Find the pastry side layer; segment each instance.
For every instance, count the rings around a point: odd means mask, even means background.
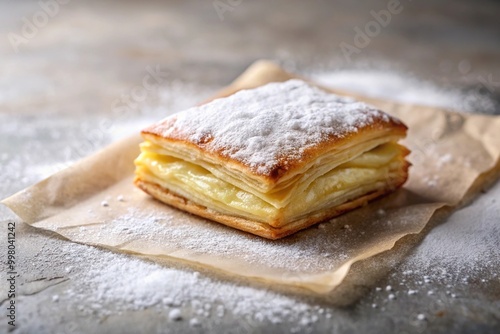
[[[261,193],[238,187],[226,178],[218,176],[200,165],[167,155],[158,154],[154,146],[141,145],[143,153],[136,159],[136,174],[138,179],[156,184],[196,203],[222,213],[240,217],[278,227],[286,225],[307,215],[348,201],[384,187],[405,174],[406,162],[404,158],[408,151],[400,145],[389,142],[361,154],[350,160],[339,165],[326,166],[324,173],[313,179],[298,180],[288,188],[283,189],[276,193]]]
[[[230,227],[269,239],[274,240],[288,236],[313,225],[365,205],[371,201],[392,192],[404,184],[407,176],[402,176],[399,180],[395,180],[390,184],[383,188],[342,204],[317,213],[293,222],[282,227],[276,228],[264,223],[261,223],[243,218],[220,213],[190,201],[183,197],[175,194],[164,188],[156,184],[150,183],[136,178],[134,182],[138,187],[156,199],[162,202],[184,211],[218,222]]]

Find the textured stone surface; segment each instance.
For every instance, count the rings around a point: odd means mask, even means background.
[[[301,71],[365,67],[394,69],[443,85],[452,85],[466,91],[479,88],[484,95],[498,96],[500,76],[500,28],[498,22],[499,4],[492,1],[469,2],[463,1],[416,2],[402,1],[403,12],[392,16],[390,23],[349,61],[341,54],[340,42],[354,43],[354,27],[363,27],[373,18],[369,12],[388,8],[384,1],[356,4],[350,1],[330,2],[279,1],[263,2],[243,0],[219,18],[212,1],[108,1],[72,1],[59,7],[58,11],[18,46],[18,53],[9,41],[13,33],[23,36],[23,17],[33,23],[33,16],[42,10],[38,1],[0,1],[0,31],[4,37],[0,42],[0,156],[0,199],[36,182],[76,160],[93,152],[144,123],[162,117],[156,107],[164,103],[174,109],[189,106],[229,82],[254,60],[261,58],[274,59],[289,69]],[[412,259],[425,252],[425,242],[411,252],[402,264],[393,263],[394,268],[371,285],[359,287],[362,297],[349,307],[333,307],[323,300],[289,294],[289,298],[328,309],[332,317],[327,319],[316,309],[319,320],[310,323],[288,322],[277,324],[235,316],[227,309],[223,315],[204,318],[200,327],[188,327],[193,310],[183,305],[185,320],[169,321],[168,311],[149,308],[101,317],[82,312],[55,296],[64,295],[85,268],[74,268],[67,273],[68,262],[61,261],[60,249],[67,241],[19,223],[17,229],[18,273],[18,332],[45,333],[116,332],[184,332],[188,330],[217,333],[234,331],[238,327],[240,332],[288,332],[298,328],[302,332],[421,332],[426,329],[435,332],[497,332],[500,326],[498,269],[486,268],[466,284],[457,284],[463,277],[452,275],[432,284],[433,295],[427,295],[419,283],[426,273],[407,274]],[[500,198],[499,184],[444,224],[455,224],[477,214],[478,219],[493,219],[478,214],[495,198]],[[143,84],[144,77],[156,70],[157,80],[147,94],[126,102],[122,97]],[[6,222],[12,218],[6,209],[0,208],[2,235],[6,235]],[[5,312],[0,313],[0,332],[7,330]],[[386,285],[393,286],[396,299],[389,301]],[[0,300],[5,300],[6,288],[2,283]],[[437,238],[439,230],[434,228],[428,236]],[[6,237],[1,237],[0,247],[6,250]],[[405,293],[409,288],[419,290],[415,295]],[[417,320],[419,313],[425,313],[426,321]],[[0,280],[5,282],[5,271],[1,271]],[[452,283],[455,297],[448,293]],[[257,292],[267,288],[256,285]],[[103,305],[113,310],[115,305]],[[1,251],[2,263],[6,253]]]

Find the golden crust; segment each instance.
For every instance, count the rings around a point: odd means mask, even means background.
[[[329,208],[314,214],[310,215],[306,218],[291,222],[279,228],[273,227],[268,224],[263,223],[239,217],[227,215],[214,211],[195,203],[164,188],[156,184],[142,180],[138,176],[134,181],[135,185],[156,199],[162,202],[170,205],[176,208],[223,224],[243,231],[269,239],[274,240],[282,238],[321,222],[335,217],[364,205],[370,201],[392,192],[403,185],[408,176],[409,163],[405,161],[405,166],[402,173],[399,178],[394,180],[383,188],[337,206]]]

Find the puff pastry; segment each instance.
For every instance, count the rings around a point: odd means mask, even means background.
[[[296,79],[280,83],[271,83],[255,89],[241,91],[227,97],[173,115],[143,130],[140,156],[135,160],[136,168],[135,184],[156,199],[182,210],[270,239],[278,239],[320,222],[356,208],[401,186],[407,180],[409,163],[404,158],[410,152],[396,141],[405,137],[407,128],[402,122],[363,103],[329,93]]]

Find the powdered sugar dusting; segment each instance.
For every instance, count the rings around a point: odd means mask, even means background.
[[[50,240],[40,250],[41,255],[49,254],[55,263],[70,263],[77,269],[68,275],[73,285],[61,289],[57,295],[49,295],[50,306],[57,302],[79,316],[89,316],[103,320],[108,316],[132,310],[136,311],[151,309],[164,313],[169,322],[179,321],[186,322],[189,326],[205,328],[215,318],[238,317],[240,326],[266,322],[273,324],[286,323],[295,328],[294,332],[302,332],[314,323],[332,316],[331,308],[311,304],[300,298],[284,295],[268,290],[221,281],[193,271],[169,268],[123,254],[118,254],[89,246]],[[28,318],[22,318],[24,324],[33,320]],[[25,316],[26,312],[20,315]]]
[[[290,80],[283,83],[271,83],[253,90],[244,90],[224,99],[218,99],[200,107],[192,108],[161,121],[146,130],[167,137],[187,140],[211,152],[220,152],[223,156],[248,165],[257,174],[268,174],[278,168],[286,170],[295,160],[303,158],[310,148],[324,141],[340,139],[372,125],[377,121],[390,122],[390,116],[363,103],[347,98],[327,93],[300,80]]]
[[[500,248],[493,245],[498,245],[500,234],[500,228],[498,224],[498,217],[500,217],[500,205],[496,197],[500,192],[500,186],[497,185],[491,192],[491,197],[482,197],[476,205],[470,207],[466,210],[457,211],[446,223],[435,228],[432,233],[427,236],[411,257],[407,259],[406,268],[412,268],[415,274],[420,268],[425,268],[427,275],[433,273],[442,273],[445,268],[450,272],[454,272],[456,276],[470,276],[477,275],[483,268],[498,269],[500,262]]]
[[[146,240],[149,246],[153,245],[159,249],[182,249],[201,254],[208,254],[224,258],[238,259],[242,262],[270,268],[278,268],[286,270],[292,273],[306,272],[327,271],[344,262],[350,256],[345,252],[347,243],[351,243],[355,235],[355,231],[343,228],[337,232],[337,238],[332,238],[331,234],[325,233],[318,235],[313,230],[308,232],[315,235],[310,238],[302,237],[300,243],[292,239],[276,241],[268,240],[245,233],[237,233],[233,230],[215,223],[209,222],[201,218],[193,217],[187,222],[185,216],[178,217],[179,212],[163,209],[145,211],[130,207],[125,213],[116,217],[110,223],[91,226],[93,235],[106,237],[112,235],[116,238],[117,242],[124,245],[133,240]],[[90,233],[84,225],[74,232],[84,235]]]

